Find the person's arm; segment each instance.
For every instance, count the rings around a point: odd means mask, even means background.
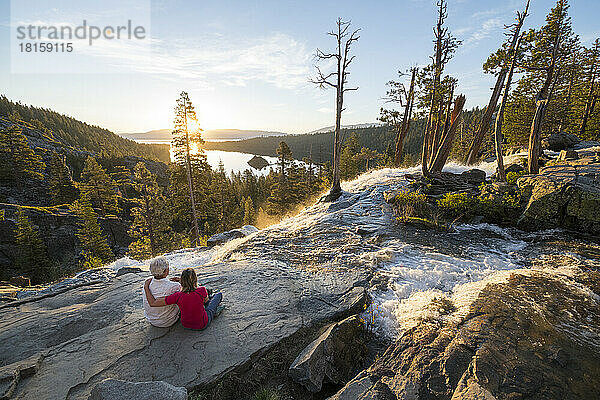
[[[174,282],[178,282],[179,284],[180,280],[180,277],[171,277],[170,280]]]
[[[204,304],[206,304],[210,301],[209,300],[208,292],[205,287],[202,286],[198,289],[201,289],[201,295],[204,299]]]
[[[145,283],[144,288],[146,297],[148,304],[152,307],[157,307],[166,306],[165,297],[161,297],[157,299],[153,296],[149,288],[149,284],[150,284],[152,278],[151,278],[145,281]]]

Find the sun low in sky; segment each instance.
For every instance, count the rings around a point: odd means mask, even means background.
[[[413,0],[365,2],[305,1],[234,1],[130,0],[118,3],[130,8],[118,16],[123,20],[129,15],[139,15],[142,6],[148,5],[147,47],[142,51],[129,43],[97,42],[86,49],[87,63],[83,62],[81,72],[73,71],[68,58],[54,70],[44,70],[34,73],[12,72],[9,57],[0,57],[0,86],[4,95],[13,100],[49,108],[117,132],[137,132],[172,127],[174,101],[182,90],[188,91],[197,111],[200,125],[203,129],[233,128],[302,133],[334,124],[334,93],[317,89],[307,80],[314,75],[315,48],[330,49],[334,44],[326,33],[333,28],[337,17],[352,21],[353,27],[362,29],[360,39],[354,48],[356,59],[351,68],[350,83],[360,88],[345,98],[344,124],[376,122],[386,89],[386,82],[397,77],[397,71],[428,63],[432,47],[432,28],[435,18],[435,0]],[[467,108],[486,105],[494,77],[483,73],[482,65],[490,53],[504,42],[503,25],[513,22],[515,10],[523,8],[524,0],[449,0],[447,26],[463,43],[446,71],[459,79],[457,92],[466,94]],[[575,31],[580,34],[583,44],[588,45],[600,34],[597,17],[600,13],[600,3],[596,0],[571,1],[570,13]],[[30,7],[37,20],[52,22],[97,17],[98,12],[82,2],[74,2],[76,10],[65,0],[66,8]],[[19,21],[11,21],[11,1],[1,0],[0,5],[0,52],[9,55],[11,46],[11,26]],[[550,0],[534,0],[525,28],[539,27],[555,2]],[[95,73],[91,67],[99,64],[116,66],[116,71]],[[114,20],[107,8],[102,17],[110,22]],[[40,0],[17,0],[21,2],[47,3]]]

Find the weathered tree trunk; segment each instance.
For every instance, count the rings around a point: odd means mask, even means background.
[[[407,103],[405,107],[405,110],[401,127],[398,133],[396,142],[395,151],[395,165],[398,167],[402,164],[403,144],[406,136],[410,127],[410,121],[413,107],[414,99],[414,90],[416,75],[418,69],[416,67],[412,69],[411,83],[407,97]]]
[[[506,175],[504,167],[502,146],[503,140],[502,127],[504,114],[512,80],[512,79],[516,65],[516,61],[522,36],[520,36],[513,51],[512,60],[511,58],[510,68],[507,76],[501,103],[495,122],[495,146],[497,161],[498,179],[504,183],[506,180]]]
[[[456,98],[453,111],[450,115],[449,126],[442,139],[436,155],[432,162],[431,173],[437,173],[441,172],[448,158],[457,129],[460,122],[460,119],[466,99],[464,95],[461,95]]]
[[[443,2],[440,2],[438,17],[438,21],[436,27],[436,44],[435,48],[436,52],[434,66],[434,79],[430,107],[423,140],[422,159],[422,173],[424,177],[429,176],[429,153],[431,155],[434,138],[433,139],[434,132],[432,131],[433,123],[433,116],[436,110],[436,102],[437,92],[440,85],[441,75],[443,24]]]
[[[549,88],[554,79],[554,74],[560,43],[562,21],[557,31],[552,52],[552,56],[550,65],[547,70],[547,75],[545,81],[536,98],[536,109],[530,132],[528,154],[528,174],[539,174],[539,157],[541,153],[541,127],[551,92]]]
[[[579,132],[580,137],[583,137],[586,129],[587,122],[595,104],[596,97],[594,96],[595,82],[596,77],[597,69],[595,65],[592,66],[593,69],[589,87],[588,94],[586,102],[586,105],[583,117],[580,127]]]
[[[507,74],[508,68],[505,67],[499,72],[494,89],[478,130],[474,137],[466,157],[465,162],[467,165],[471,165],[477,162],[480,149],[483,139],[489,128],[492,116],[496,108],[499,97]],[[524,12],[522,13],[517,12],[517,22],[514,28],[510,46],[508,50],[509,54],[514,53],[516,48],[518,48],[517,43],[520,37],[520,31],[528,12],[530,1],[528,0]]]
[[[528,174],[535,174],[539,173],[539,158],[541,151],[541,137],[540,133],[541,125],[547,104],[547,100],[539,97],[536,103],[536,110],[531,128],[528,147]]]
[[[467,165],[472,165],[478,161],[478,154],[484,137],[487,132],[501,92],[507,72],[504,68],[499,73],[490,99],[477,132],[476,132],[470,147],[465,161]]]

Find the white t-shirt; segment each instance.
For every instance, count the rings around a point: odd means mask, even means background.
[[[148,304],[144,289],[142,287],[142,293],[144,309],[144,314],[147,320],[153,325],[159,327],[168,327],[177,322],[179,315],[179,309],[177,305],[171,305],[159,307],[152,307]],[[164,297],[181,290],[181,287],[179,283],[171,281],[167,278],[159,279],[153,278],[149,286],[150,291],[155,298]]]

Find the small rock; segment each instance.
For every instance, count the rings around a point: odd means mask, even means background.
[[[525,169],[523,165],[519,164],[509,164],[505,169],[505,173],[513,172],[515,173],[519,173],[525,171]]]
[[[362,226],[358,226],[357,228],[356,226],[356,233],[362,236],[369,235],[377,232],[377,228],[375,227]]]
[[[241,228],[235,229],[217,234],[210,237],[207,241],[207,246],[212,247],[217,245],[221,245],[234,239],[241,238],[250,235],[250,234],[258,231],[258,229],[251,225],[246,225]]]
[[[470,170],[464,171],[461,175],[468,183],[477,184],[479,184],[485,181],[486,177],[486,172],[482,170],[478,169],[472,169]]]
[[[552,134],[549,137],[542,140],[542,148],[554,151],[559,151],[574,147],[576,145],[582,141],[577,137],[577,136],[563,132]]]
[[[560,161],[573,160],[579,159],[579,156],[576,150],[561,150],[557,159]]]
[[[182,387],[176,387],[163,381],[142,382],[136,383],[109,378],[96,385],[92,390],[88,400],[153,400],[157,399],[166,400],[187,400],[187,390]]]
[[[363,326],[357,316],[352,316],[340,322],[331,324],[322,335],[306,347],[293,362],[289,369],[289,375],[293,380],[302,385],[308,390],[314,393],[319,392],[325,379],[336,384],[342,384],[352,377],[353,370],[363,358],[366,353],[366,347],[362,339]]]
[[[122,267],[117,271],[116,276],[120,276],[125,274],[134,273],[138,273],[143,272],[141,268],[137,267]]]

